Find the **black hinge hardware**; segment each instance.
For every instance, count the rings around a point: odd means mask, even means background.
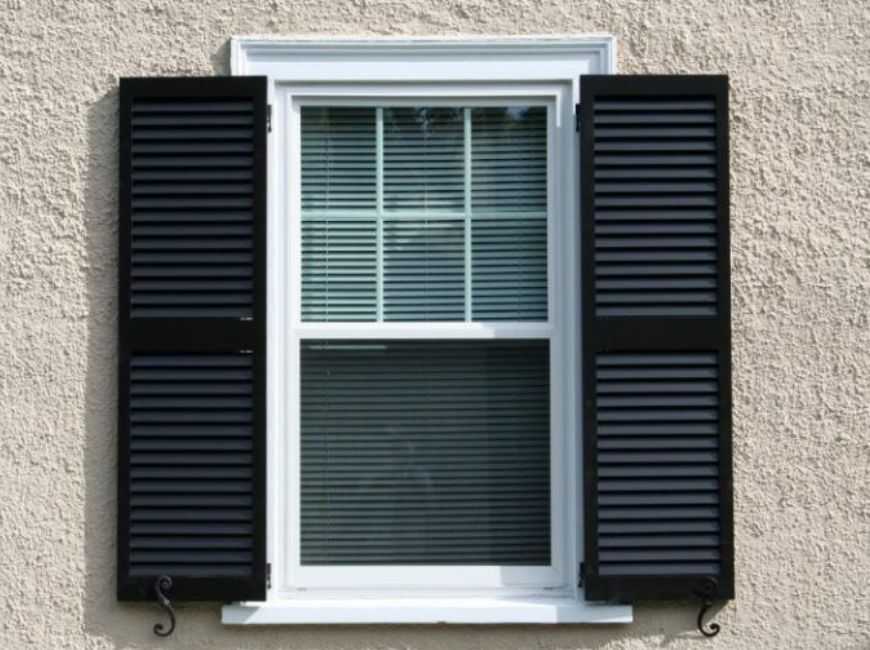
[[[272,105],[268,103],[266,114],[267,132],[272,132]]]
[[[575,129],[579,134],[581,127],[581,104],[578,102],[575,106]]]
[[[579,587],[583,587],[583,579],[585,567],[585,563],[581,562],[579,565],[578,570],[578,582],[577,586]]]
[[[271,589],[272,585],[272,568],[271,563],[266,563],[266,585],[267,589]]]

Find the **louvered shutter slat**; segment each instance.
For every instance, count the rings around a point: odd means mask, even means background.
[[[696,598],[714,583],[713,598],[733,598],[733,558],[731,489],[727,103],[726,77],[581,77],[581,167],[583,230],[583,291],[585,526],[586,549],[583,576],[587,600],[620,601]]]
[[[211,97],[183,102],[168,98],[145,102],[134,99],[130,107],[129,134],[131,145],[130,167],[132,275],[131,295],[132,317],[216,317],[243,318],[252,316],[253,302],[250,282],[228,283],[219,278],[229,275],[249,281],[253,274],[253,224],[254,102]],[[222,169],[177,168],[175,158],[209,151]],[[196,266],[202,280],[195,284],[187,283],[177,267]],[[153,222],[159,213],[170,209],[174,214],[156,226]],[[145,284],[137,280],[160,278],[160,283]],[[227,222],[229,216],[236,227],[218,226]],[[153,152],[165,154],[155,163]],[[246,156],[236,156],[236,149],[245,151]]]
[[[155,579],[166,574],[172,579],[171,600],[245,600],[265,597],[265,151],[266,81],[262,78],[125,79],[121,80],[119,444],[118,595],[121,600],[153,599]]]

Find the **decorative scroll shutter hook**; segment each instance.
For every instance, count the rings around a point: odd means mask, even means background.
[[[709,630],[704,628],[704,617],[713,604],[713,597],[717,591],[718,583],[713,578],[707,578],[702,583],[699,588],[694,591],[702,600],[701,608],[697,617],[697,627],[702,634],[707,637],[715,637],[721,630],[720,625],[714,622],[709,624]]]
[[[166,637],[172,634],[176,626],[176,618],[169,599],[165,593],[172,588],[172,579],[166,575],[162,575],[156,579],[154,589],[157,601],[161,608],[166,611],[170,618],[170,624],[168,629],[165,629],[163,623],[158,623],[154,625],[153,630],[155,634],[162,637]]]

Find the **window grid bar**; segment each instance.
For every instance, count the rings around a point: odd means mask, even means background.
[[[384,209],[384,142],[383,119],[383,108],[379,107],[376,110],[376,322],[383,322],[384,298],[384,221],[383,215]]]
[[[299,340],[316,339],[369,340],[433,339],[485,340],[496,339],[532,339],[551,340],[554,335],[553,327],[549,323],[537,322],[496,321],[484,323],[468,323],[461,321],[439,322],[426,321],[377,323],[370,321],[344,321],[340,322],[313,322],[301,323],[294,334]]]
[[[467,107],[463,109],[464,127],[464,241],[465,271],[465,321],[469,323],[472,319],[472,247],[471,236],[472,232],[471,213],[472,208],[471,195],[472,173],[471,167],[472,159],[471,109]]]

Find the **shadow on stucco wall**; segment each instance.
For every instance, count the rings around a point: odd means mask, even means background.
[[[85,234],[87,245],[87,363],[85,395],[86,417],[83,461],[85,482],[84,524],[85,528],[85,587],[82,608],[84,632],[87,636],[111,637],[120,627],[115,619],[118,613],[114,598],[114,572],[116,491],[115,487],[116,447],[117,280],[117,184],[118,86],[86,107],[87,161],[84,207]]]
[[[82,608],[83,635],[112,647],[185,647],[200,645],[212,648],[303,648],[316,649],[393,647],[424,648],[526,649],[531,648],[601,648],[609,644],[623,647],[656,638],[660,646],[698,635],[694,627],[694,610],[681,605],[635,608],[635,624],[623,626],[371,626],[221,627],[219,607],[213,604],[175,604],[179,625],[172,639],[160,639],[152,633],[153,624],[167,619],[154,603],[119,603],[115,600],[117,427],[116,418],[117,374],[117,314],[118,90],[116,81],[111,90],[84,108],[87,134],[87,158],[84,217],[87,252],[87,359],[85,401],[84,477],[85,573]],[[228,74],[229,46],[227,41],[210,57],[215,74]]]
[[[113,88],[85,109],[87,140],[87,162],[84,207],[85,234],[87,249],[87,361],[85,393],[85,436],[83,457],[85,484],[84,522],[85,586],[82,607],[84,635],[109,640],[111,646],[148,645],[158,641],[150,629],[154,623],[166,619],[155,604],[122,604],[115,601],[117,428],[116,417],[117,377],[117,318],[118,88],[116,82]],[[184,618],[188,609],[207,609],[205,605],[183,605],[178,608]]]

